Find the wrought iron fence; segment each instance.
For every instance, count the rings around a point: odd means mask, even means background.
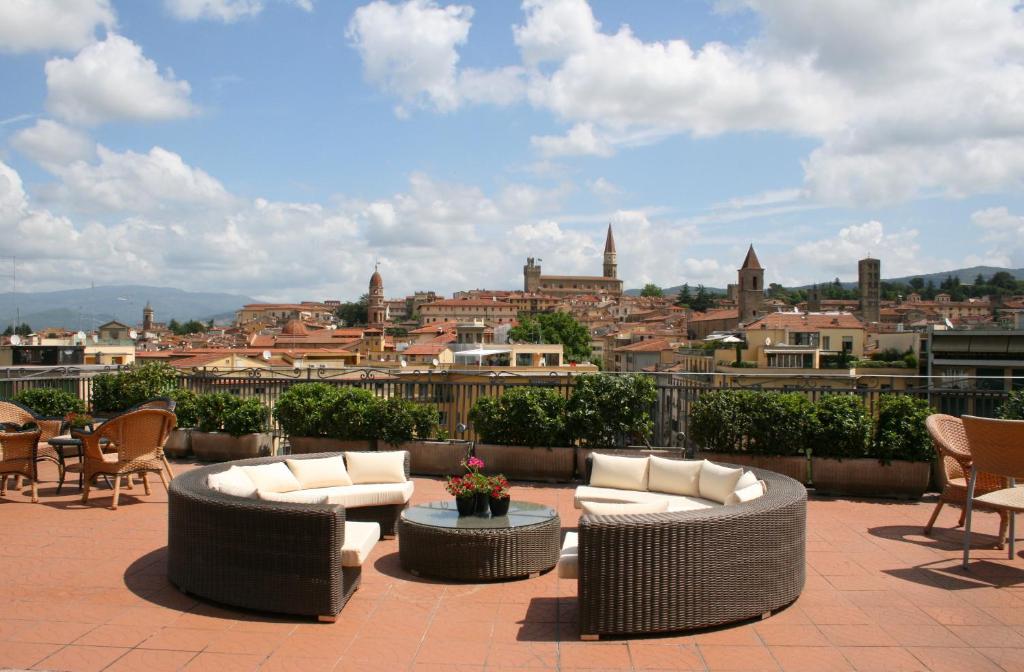
[[[404,371],[360,369],[312,369],[289,371],[261,369],[227,370],[210,369],[180,374],[178,385],[198,392],[226,392],[242,397],[255,397],[272,410],[282,392],[298,383],[317,382],[366,388],[381,397],[398,397],[435,405],[441,413],[442,425],[452,437],[471,439],[477,438],[468,420],[470,408],[482,396],[496,396],[513,386],[528,385],[549,387],[566,396],[571,395],[576,375],[548,375],[490,374],[471,371]],[[907,376],[900,389],[888,389],[877,383],[892,376],[861,376],[856,380],[842,381],[845,386],[837,386],[837,377],[804,376],[800,379],[786,378],[775,383],[758,373],[740,374],[642,373],[655,379],[657,395],[652,410],[654,428],[651,445],[685,446],[692,404],[708,390],[736,387],[783,392],[800,391],[814,401],[827,394],[854,394],[861,398],[870,412],[875,413],[881,394],[906,394],[926,399],[937,412],[959,415],[967,414],[994,417],[1008,396],[1008,391],[989,389],[971,379],[958,379],[955,386],[929,384],[927,377]],[[38,387],[53,387],[68,391],[87,401],[91,398],[93,377],[98,372],[94,367],[80,368],[53,368],[41,375],[12,375],[11,370],[0,370],[0,400],[9,399],[22,390]],[[276,437],[282,436],[281,428],[272,420],[272,429]],[[461,425],[470,425],[461,435],[457,430]]]

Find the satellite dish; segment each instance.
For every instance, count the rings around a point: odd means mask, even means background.
[[[400,361],[400,365],[403,369],[404,368],[408,366],[408,362],[404,359],[401,359]]]
[[[432,361],[432,365],[436,367],[437,366],[438,366],[440,362],[439,361],[437,358],[433,358]]]
[[[262,353],[262,358],[267,361],[271,360],[272,353],[268,350],[264,350]]]
[[[129,335],[130,339],[134,340],[138,338],[139,334],[136,330],[133,329],[129,331]]]
[[[76,334],[76,338],[80,341],[84,341],[86,338],[86,333],[83,331],[78,331]]]
[[[20,344],[21,342],[21,338],[19,335],[15,334],[10,337],[10,341],[11,345],[15,345],[16,346]]]
[[[770,337],[766,337],[764,341],[765,346],[771,346],[772,342]]]

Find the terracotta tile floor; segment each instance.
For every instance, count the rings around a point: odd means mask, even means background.
[[[969,577],[958,568],[960,532],[953,529],[959,512],[944,509],[932,539],[920,534],[933,502],[912,503],[815,499],[809,503],[806,589],[798,602],[768,619],[699,633],[594,642],[579,642],[574,581],[559,580],[552,572],[536,579],[485,585],[448,584],[417,579],[399,569],[396,540],[379,542],[365,568],[362,586],[333,625],[240,611],[182,596],[165,580],[166,494],[158,483],[150,496],[123,490],[120,510],[109,511],[110,490],[95,490],[94,505],[80,506],[75,486],[56,496],[52,470],[44,464],[41,504],[31,505],[27,491],[0,497],[0,668],[59,670],[292,670],[306,672],[334,670],[748,670],[891,672],[921,670],[1024,670],[1024,557],[1011,562],[992,546],[998,518],[979,514],[977,545]],[[576,524],[571,487],[516,485],[513,496],[557,506],[565,528]],[[416,479],[416,502],[444,497],[439,480]]]

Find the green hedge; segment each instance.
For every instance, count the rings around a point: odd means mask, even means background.
[[[815,457],[846,458],[858,458],[867,457],[871,439],[873,426],[872,420],[860,398],[852,394],[829,394],[822,397],[815,405],[815,414],[817,422],[817,430],[813,440],[812,453]]]
[[[879,416],[873,441],[872,456],[887,462],[893,460],[930,461],[935,455],[930,436],[925,423],[932,411],[926,400],[906,395],[895,395],[887,394],[881,396],[879,404]]]
[[[150,362],[140,365],[133,365],[118,373],[112,374],[99,374],[93,378],[91,405],[94,413],[100,414],[119,413],[141,403],[157,397],[168,396],[177,386],[177,372],[167,364],[159,362]]]
[[[653,423],[650,412],[657,399],[657,393],[654,380],[651,376],[635,375],[616,376],[597,374],[579,375],[566,407],[566,426],[571,437],[589,448],[615,447],[620,445],[647,443],[653,430]]]
[[[196,425],[200,432],[226,432],[234,436],[267,431],[268,412],[258,398],[252,397],[243,399],[227,392],[201,394],[196,397]]]
[[[566,429],[566,400],[556,389],[526,386],[516,386],[507,390],[500,396],[481,397],[474,405],[468,415],[482,443],[524,446],[562,446],[571,445]]]
[[[87,411],[84,401],[77,396],[67,391],[55,388],[33,388],[24,390],[14,395],[12,400],[29,408],[38,416],[47,417],[63,417],[70,413],[83,414]]]
[[[1024,420],[1024,390],[1018,390],[1013,392],[1009,395],[1007,400],[1000,408],[1000,418],[1007,419]]]
[[[168,396],[176,402],[175,413],[177,420],[177,428],[182,429],[193,428],[197,426],[198,420],[198,395],[190,389],[184,388],[178,388],[168,393]]]

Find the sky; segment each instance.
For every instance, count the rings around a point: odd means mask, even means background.
[[[18,292],[128,283],[241,293],[271,301],[357,299],[378,262],[389,298],[423,290],[521,289],[525,257],[540,257],[544,273],[600,275],[606,226],[614,225],[619,275],[627,286],[726,286],[752,242],[770,281],[792,286],[855,277],[858,257],[881,258],[883,278],[979,265],[1024,267],[1024,12],[1017,0],[825,0],[808,11],[806,0],[437,2],[432,0],[346,2],[339,0],[2,0],[0,18],[0,275],[10,277],[15,255]]]

